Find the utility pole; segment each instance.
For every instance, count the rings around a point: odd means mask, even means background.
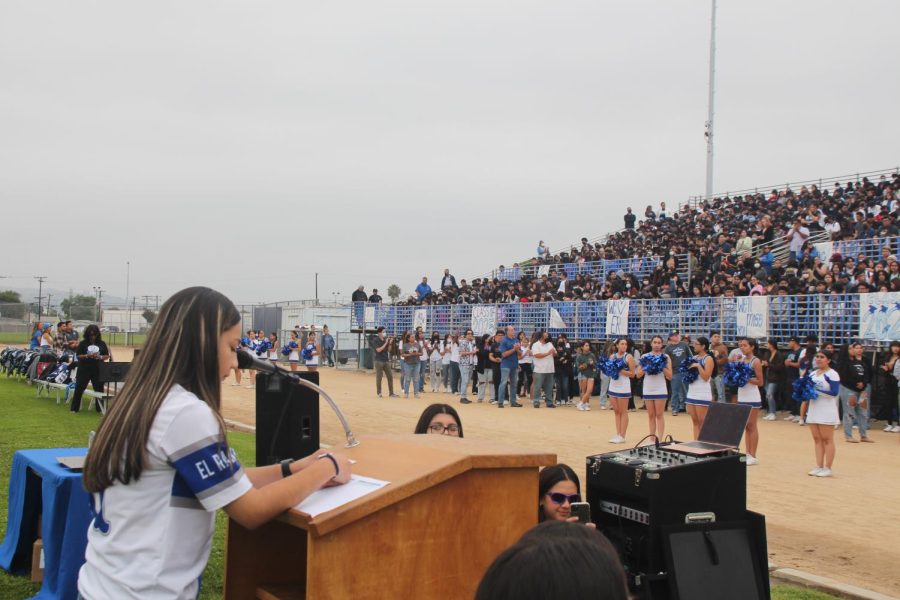
[[[318,274],[316,271],[315,276],[315,303],[317,307],[319,305],[318,298]]]
[[[38,306],[38,315],[37,320],[40,321],[42,312],[42,283],[48,278],[45,276],[37,276],[33,277],[39,281],[39,285]]]
[[[93,289],[97,298],[95,306],[95,321],[99,323],[102,316],[102,294],[105,290],[100,287],[96,286]]]
[[[126,261],[126,279],[125,302],[125,306],[126,312],[128,309],[128,304],[130,288],[130,261]],[[129,311],[128,318],[128,324],[127,331],[130,332],[131,330],[131,314]]]
[[[48,292],[47,301],[47,308],[48,316],[49,316],[51,309],[51,296],[53,296],[49,293]]]
[[[707,158],[706,165],[706,201],[712,200],[713,190],[714,141],[714,107],[715,85],[715,53],[716,49],[715,45],[716,27],[716,0],[712,0],[710,44],[708,106],[708,119],[706,123]]]

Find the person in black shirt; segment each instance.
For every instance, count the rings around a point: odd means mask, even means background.
[[[381,303],[383,299],[382,298],[378,293],[378,289],[373,289],[373,293],[369,296],[368,301],[369,303],[373,303],[377,304]]]
[[[101,337],[101,333],[97,325],[92,324],[87,326],[84,331],[82,340],[78,346],[76,353],[78,364],[76,375],[74,395],[70,407],[71,412],[77,413],[80,409],[81,400],[88,383],[92,384],[94,391],[102,393],[105,385],[99,380],[99,364],[111,358],[108,347]],[[95,408],[100,411],[99,402]]]
[[[801,351],[800,343],[798,337],[790,337],[788,344],[788,351],[785,357],[784,381],[783,385],[788,390],[792,390],[794,381],[800,378],[799,359]],[[800,414],[800,403],[792,399],[789,405],[791,414],[784,419],[799,422]]]
[[[367,302],[367,296],[364,290],[364,286],[360,285],[351,295],[351,302]]]
[[[489,367],[492,371],[494,390],[494,399],[499,398],[499,389],[501,370],[502,353],[500,349],[500,345],[506,333],[501,329],[496,332],[493,340],[488,357]],[[490,403],[496,403],[496,399]],[[512,394],[508,397],[512,398]]]
[[[572,372],[573,356],[571,347],[565,335],[560,335],[557,340],[556,345],[556,354],[554,357],[554,371],[557,391],[556,396],[556,405],[564,405],[570,402],[570,380]]]
[[[632,209],[627,207],[627,212],[624,216],[625,229],[634,230],[635,226],[636,216],[632,213]]]
[[[843,411],[843,425],[846,442],[858,442],[853,437],[852,430],[854,418],[858,426],[861,442],[873,442],[867,435],[868,427],[869,402],[871,393],[872,371],[871,366],[863,360],[863,346],[858,342],[852,342],[842,351],[839,372],[841,385],[839,395]]]

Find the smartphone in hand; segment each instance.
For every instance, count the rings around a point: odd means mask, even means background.
[[[578,518],[578,522],[581,524],[586,524],[591,522],[591,513],[590,504],[586,502],[577,502],[571,504],[571,515]]]

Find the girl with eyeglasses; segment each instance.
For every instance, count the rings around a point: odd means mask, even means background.
[[[570,466],[561,463],[544,468],[539,475],[539,508],[538,517],[540,522],[553,520],[560,521],[577,522],[578,518],[571,515],[571,503],[582,501],[579,478]],[[586,523],[590,527],[595,527],[594,523]]]
[[[429,406],[423,411],[413,433],[418,434],[440,434],[463,438],[463,429],[459,415],[453,407],[447,404],[436,403]]]
[[[810,429],[814,442],[815,448],[816,468],[812,469],[808,474],[812,476],[823,477],[830,477],[832,473],[831,469],[835,455],[835,447],[833,437],[835,428],[840,422],[838,408],[840,385],[840,378],[837,372],[831,368],[832,356],[828,351],[820,351],[815,354],[814,361],[814,369],[810,373],[811,378],[815,385],[818,397],[808,402],[808,408],[806,416],[806,424]]]

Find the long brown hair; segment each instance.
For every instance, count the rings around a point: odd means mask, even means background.
[[[203,287],[193,287],[179,291],[162,305],[142,351],[133,363],[126,383],[98,428],[97,434],[86,460],[83,476],[84,486],[89,492],[101,492],[118,481],[124,484],[139,479],[147,461],[146,445],[156,414],[173,385],[178,384],[209,405],[219,421],[225,446],[224,423],[220,412],[221,398],[218,348],[221,334],[240,322],[240,314],[231,301],[217,291]]]

